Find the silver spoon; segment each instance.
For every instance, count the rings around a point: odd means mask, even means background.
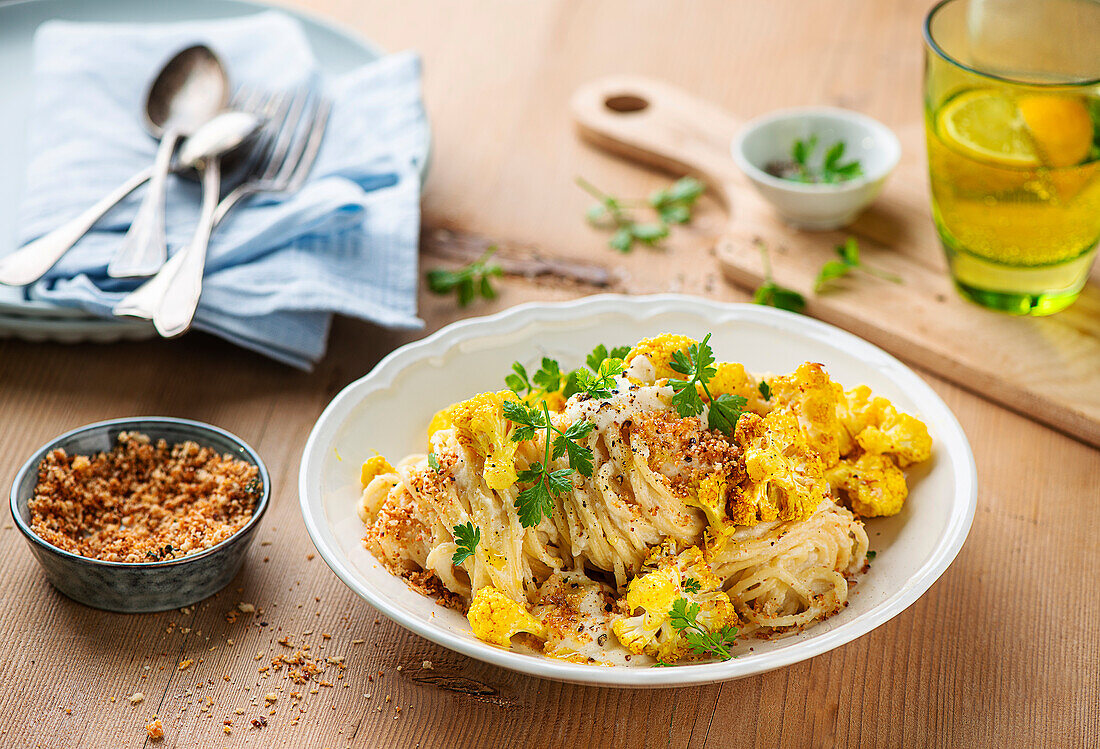
[[[151,178],[154,168],[150,166],[140,171],[98,202],[76,217],[45,235],[0,259],[0,283],[17,286],[23,286],[34,282],[47,272],[109,209]],[[226,118],[234,121],[243,114],[239,112],[224,112],[200,127],[187,141],[196,143],[191,149],[182,150],[172,168],[173,173],[195,168],[201,160],[230,151],[247,138],[232,141],[226,137]],[[254,119],[258,126],[259,120],[251,115],[243,115]],[[209,144],[203,148],[197,148],[201,144]]]
[[[163,337],[172,337],[185,331],[190,324],[201,289],[208,243],[220,194],[221,176],[220,157],[249,140],[260,128],[262,120],[254,115],[241,112],[226,112],[217,117],[186,140],[180,150],[180,161],[195,164],[202,173],[203,195],[200,219],[193,240],[174,254],[151,279],[121,300],[113,309],[114,314],[151,319]]]
[[[156,272],[167,257],[165,230],[165,192],[173,154],[180,139],[190,135],[228,105],[229,83],[225,67],[215,53],[203,44],[184,49],[167,62],[149,88],[143,117],[146,130],[154,137],[160,139],[149,187],[119,250],[108,265],[107,274],[113,277],[149,276]]]

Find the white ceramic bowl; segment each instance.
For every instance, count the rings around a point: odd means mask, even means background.
[[[732,154],[736,163],[766,200],[770,202],[785,221],[799,228],[814,230],[832,230],[848,225],[877,197],[889,175],[900,159],[901,149],[898,139],[890,129],[868,116],[844,109],[827,107],[802,107],[782,110],[750,121],[736,135],[732,144]],[[764,170],[769,163],[789,160],[793,143],[817,135],[816,155],[821,160],[825,151],[837,141],[845,141],[846,147],[843,161],[858,159],[862,166],[863,176],[833,184],[802,183],[777,177]]]
[[[406,628],[455,651],[523,673],[572,682],[631,687],[661,687],[713,682],[756,674],[807,659],[855,639],[904,611],[942,574],[961,548],[972,522],[976,498],[975,466],[967,439],[948,407],[916,374],[884,351],[850,334],[810,318],[755,305],[721,303],[679,295],[640,296],[599,295],[565,303],[521,305],[492,316],[461,321],[391,353],[366,376],[346,387],[323,412],[306,443],[300,471],[300,500],[305,524],[320,554],[341,579],[371,605]],[[570,364],[583,362],[584,355],[597,344],[622,345],[669,330],[700,338],[710,331],[716,356],[744,362],[751,371],[788,372],[807,359],[824,363],[835,378],[849,387],[862,382],[926,422],[935,441],[935,457],[910,475],[911,494],[901,514],[868,522],[868,533],[877,557],[844,611],[808,631],[779,641],[743,640],[736,659],[725,662],[663,668],[604,667],[576,664],[497,647],[475,639],[464,616],[410,590],[402,580],[388,573],[360,543],[365,530],[356,513],[361,462],[378,451],[393,460],[425,448],[427,423],[437,409],[478,392],[500,389],[514,359],[530,365],[545,353]]]

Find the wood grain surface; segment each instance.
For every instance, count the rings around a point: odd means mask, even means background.
[[[0,341],[0,479],[9,480],[25,457],[53,435],[88,422],[125,415],[162,414],[207,420],[241,435],[261,452],[273,474],[274,501],[243,571],[226,590],[189,611],[136,616],[101,613],[73,603],[49,588],[18,532],[0,522],[4,605],[0,610],[0,746],[25,747],[821,747],[1096,747],[1100,733],[1100,554],[1096,554],[1100,452],[954,386],[928,370],[922,373],[958,416],[974,447],[980,478],[979,507],[969,541],[944,577],[905,613],[853,643],[798,665],[745,680],[690,689],[642,691],[587,688],[522,677],[445,651],[385,620],[343,586],[314,553],[299,516],[296,485],[299,457],[309,430],[329,398],[409,337],[344,320],[335,325],[328,356],[312,374],[299,373],[200,334],[169,342],[68,346]],[[712,249],[728,224],[719,204],[706,199],[693,225],[675,230],[665,249],[618,256],[581,219],[589,199],[572,184],[578,173],[613,193],[642,196],[668,179],[582,144],[570,124],[569,97],[582,82],[617,72],[659,76],[744,118],[787,105],[826,103],[858,108],[901,131],[919,121],[920,21],[929,4],[907,0],[612,2],[484,0],[476,4],[435,1],[315,0],[298,4],[351,25],[389,49],[418,48],[425,58],[425,92],[434,127],[434,163],[425,196],[423,263],[452,266],[494,241],[511,271],[498,300],[459,311],[450,300],[422,295],[421,310],[429,331],[458,318],[534,299],[564,299],[602,289],[635,293],[676,290],[737,302],[747,295],[724,280]],[[346,671],[329,665],[317,693],[257,670],[285,649],[283,637],[327,658],[343,656]],[[165,722],[165,740],[146,744],[143,726],[155,713]],[[228,621],[243,601],[264,610]],[[289,693],[303,691],[298,712]]]

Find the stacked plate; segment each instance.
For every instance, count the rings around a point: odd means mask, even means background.
[[[241,16],[269,9],[264,5],[244,0],[192,0],[187,3],[150,3],[145,0],[102,0],[93,4],[80,0],[37,0],[7,3],[0,0],[0,89],[0,100],[6,104],[4,116],[0,118],[0,256],[9,253],[15,246],[17,212],[26,162],[26,119],[32,104],[32,39],[36,27],[48,19],[115,22],[156,23]],[[17,337],[32,341],[87,342],[105,343],[146,338],[155,334],[151,322],[97,318],[79,310],[26,299],[25,289],[0,286],[0,338]],[[325,74],[339,74],[379,58],[380,50],[353,33],[289,9],[281,9],[299,20]]]

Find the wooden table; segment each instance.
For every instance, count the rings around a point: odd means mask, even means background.
[[[409,337],[344,320],[335,326],[328,356],[313,374],[302,374],[197,333],[181,341],[99,346],[66,346],[0,342],[0,476],[6,482],[32,449],[65,429],[122,415],[163,414],[207,420],[236,432],[260,450],[272,471],[275,499],[244,570],[228,589],[190,611],[138,616],[109,615],[73,603],[51,589],[9,521],[0,533],[3,558],[0,663],[0,746],[131,747],[145,743],[144,723],[155,713],[166,725],[165,747],[833,746],[1096,747],[1100,730],[1100,561],[1097,520],[1100,453],[923,373],[956,413],[973,442],[981,483],[978,511],[969,541],[945,576],[910,609],[873,633],[823,656],[762,676],[692,689],[643,691],[584,688],[523,677],[443,650],[385,620],[343,586],[314,553],[299,516],[296,485],[299,456],[311,425],[332,395]],[[692,227],[676,230],[666,252],[615,256],[581,218],[588,199],[572,183],[580,173],[610,191],[642,196],[668,179],[608,157],[577,141],[566,105],[575,86],[600,74],[632,72],[664,77],[747,117],[789,104],[828,103],[860,109],[899,129],[919,121],[920,21],[929,3],[904,0],[621,2],[586,2],[299,0],[299,4],[352,25],[391,50],[414,47],[424,54],[426,96],[434,127],[433,165],[424,200],[424,265],[460,260],[495,240],[506,262],[544,258],[595,265],[611,290],[633,293],[676,290],[733,301],[746,297],[722,281],[708,251],[724,220],[713,204],[704,205]],[[598,291],[594,284],[560,276],[561,269],[535,279],[506,278],[498,301],[458,311],[450,299],[421,298],[427,329],[532,299],[562,299]],[[257,673],[288,635],[322,655],[345,656],[343,677],[302,699],[304,714],[290,707],[291,682]],[[226,619],[241,601],[263,608],[263,616]],[[276,690],[275,715],[257,706]],[[261,713],[269,724],[250,727]]]

